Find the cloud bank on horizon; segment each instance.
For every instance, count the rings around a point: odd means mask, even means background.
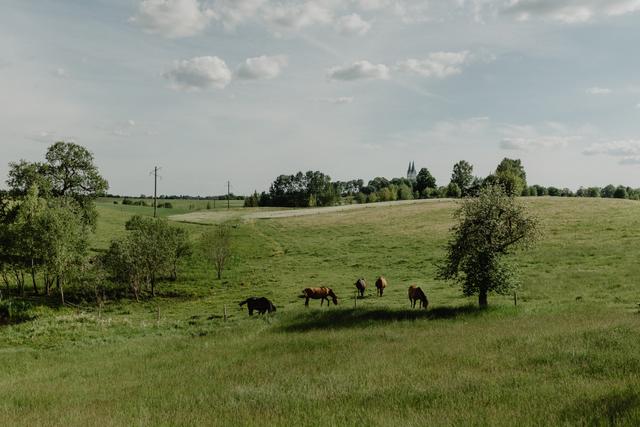
[[[11,102],[0,106],[6,124],[0,129],[2,159],[40,158],[47,144],[63,138],[89,146],[116,193],[148,193],[148,169],[159,163],[165,169],[164,193],[222,194],[225,180],[231,180],[237,193],[266,189],[276,175],[309,169],[322,170],[337,179],[401,176],[409,160],[432,170],[441,185],[447,183],[454,162],[464,158],[474,164],[476,175],[487,175],[504,156],[522,158],[532,183],[571,187],[613,184],[640,186],[640,80],[636,41],[640,36],[640,0],[201,0],[119,0],[92,2],[48,1],[38,4],[9,0],[0,19],[0,89]],[[0,164],[0,175],[6,175],[6,164]]]

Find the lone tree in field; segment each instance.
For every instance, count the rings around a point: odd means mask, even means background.
[[[438,278],[446,280],[454,280],[459,283],[465,296],[478,295],[480,308],[485,308],[488,304],[487,298],[489,291],[504,295],[516,286],[515,269],[502,258],[518,248],[526,248],[538,238],[538,224],[535,218],[527,215],[523,206],[517,202],[514,196],[509,196],[501,185],[492,185],[483,189],[477,198],[465,199],[454,215],[458,223],[452,229],[453,234],[447,245],[447,253],[438,271]]]
[[[216,270],[218,280],[220,280],[226,265],[231,256],[231,230],[229,226],[225,225],[220,225],[215,228],[203,234],[201,242],[202,249],[207,260],[213,264]]]

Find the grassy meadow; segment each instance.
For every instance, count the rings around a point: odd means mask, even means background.
[[[399,425],[640,425],[640,202],[606,199],[522,198],[541,222],[544,236],[533,249],[514,258],[522,280],[516,307],[511,296],[489,296],[490,309],[479,312],[476,299],[463,297],[457,288],[434,279],[435,265],[442,256],[456,202],[440,200],[422,204],[374,208],[303,217],[241,221],[242,208],[233,209],[227,220],[233,224],[234,256],[221,281],[197,252],[180,266],[178,282],[160,284],[158,298],[142,301],[110,300],[100,312],[92,301],[80,302],[75,310],[44,302],[35,308],[36,320],[0,327],[0,418],[2,425]],[[133,214],[152,214],[152,208],[124,206],[105,199],[99,203],[100,221],[93,243],[95,250],[105,249],[111,239],[124,233],[124,223]],[[298,295],[305,286],[331,286],[340,298],[339,306],[324,307],[312,300],[308,309]],[[237,304],[248,296],[267,296],[277,305],[277,313],[250,318]],[[405,289],[416,282],[428,293],[429,311],[411,310]],[[355,279],[365,277],[370,288],[354,309]],[[373,282],[382,273],[390,282],[383,298],[375,297]],[[208,224],[181,223],[196,241]],[[188,203],[159,211],[164,215],[177,215],[191,211]]]

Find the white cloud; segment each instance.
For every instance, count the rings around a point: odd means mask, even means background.
[[[192,90],[200,90],[210,88],[214,88],[223,89],[231,80],[231,72],[223,60],[215,56],[204,56],[175,62],[173,68],[162,76],[172,81],[173,87],[177,89]]]
[[[44,143],[51,143],[55,142],[56,138],[56,133],[51,131],[39,131],[31,134],[26,137],[34,141]]]
[[[592,21],[599,17],[613,16],[617,16],[640,11],[640,0],[512,0],[502,7],[502,12],[506,14],[514,16],[517,20],[526,21],[533,19],[539,19],[556,21],[571,24],[582,23]]]
[[[387,7],[392,4],[392,0],[354,0],[354,3],[361,9],[366,11],[377,10]]]
[[[567,146],[580,137],[549,136],[539,136],[541,137],[528,138],[524,137],[520,138],[504,138],[500,143],[500,147],[505,150],[528,151],[544,148],[550,149],[557,148],[563,148]]]
[[[283,55],[271,56],[262,56],[249,58],[237,67],[236,74],[238,78],[250,80],[263,79],[273,79],[279,75],[288,62],[287,57]]]
[[[132,136],[134,128],[136,127],[136,123],[133,119],[129,119],[123,122],[117,123],[112,127],[111,132],[114,136],[123,137],[128,137]]]
[[[129,20],[134,22],[150,33],[159,34],[169,38],[178,38],[192,36],[199,33],[204,30],[214,16],[213,10],[205,7],[197,0],[143,0],[139,6],[138,14]]]
[[[619,158],[619,164],[624,165],[636,165],[640,164],[640,140],[620,140],[603,143],[596,143],[591,145],[584,150],[582,154],[589,155],[604,155]]]
[[[352,103],[355,99],[353,97],[341,96],[343,97],[325,98],[318,99],[318,101],[338,105],[343,105]]]
[[[532,151],[542,149],[553,149],[564,148],[574,142],[581,140],[582,136],[574,134],[561,124],[551,122],[538,126],[524,125],[504,125],[499,130],[503,137],[500,143],[500,148],[505,150],[526,151]]]
[[[621,140],[619,141],[614,141],[603,143],[595,143],[586,148],[583,152],[586,155],[591,155],[602,154],[619,157],[636,156],[640,156],[640,140]]]
[[[339,33],[343,35],[352,36],[357,35],[361,36],[367,33],[371,28],[371,23],[364,20],[358,14],[354,13],[355,14],[346,15],[339,18],[336,23],[336,28]]]
[[[357,61],[352,64],[348,65],[332,67],[327,71],[327,75],[330,80],[337,80],[350,81],[364,79],[378,79],[385,80],[390,78],[389,69],[385,64],[373,64],[365,60],[361,61]]]
[[[470,62],[471,57],[468,51],[460,52],[437,52],[429,54],[426,59],[415,59],[411,58],[398,63],[397,68],[402,71],[406,71],[413,72],[425,77],[431,77],[444,78],[462,73],[462,67]]]
[[[586,90],[586,93],[592,95],[608,95],[612,93],[612,90],[607,88],[595,87],[591,87]]]
[[[287,30],[298,30],[302,28],[317,24],[327,24],[331,22],[333,18],[333,14],[331,10],[316,2],[309,1],[303,4],[275,4],[270,6],[264,10],[264,17],[265,21],[276,29]]]
[[[223,24],[226,29],[233,29],[238,25],[252,19],[257,16],[261,8],[268,0],[216,0],[212,7],[212,14],[215,19]]]
[[[68,75],[67,71],[63,68],[59,67],[54,71],[54,75],[61,78],[65,78],[69,76]]]

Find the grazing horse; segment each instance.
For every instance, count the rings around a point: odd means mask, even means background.
[[[386,279],[382,276],[381,276],[376,280],[375,284],[379,296],[382,297],[383,295],[384,290],[387,286],[388,284]]]
[[[360,278],[355,282],[355,286],[360,294],[361,297],[364,297],[364,293],[367,287],[366,282],[364,278]]]
[[[412,308],[415,308],[416,301],[420,301],[420,307],[426,309],[427,309],[429,303],[427,297],[420,287],[418,287],[415,285],[411,285],[408,289],[408,294],[409,298]]]
[[[261,314],[267,312],[271,313],[276,311],[276,306],[272,304],[270,300],[264,297],[251,297],[239,303],[240,307],[246,304],[248,308],[250,317],[252,316],[254,310],[259,312]]]
[[[329,307],[330,303],[328,297],[331,297],[334,305],[338,305],[338,301],[337,297],[331,288],[323,287],[317,288],[305,288],[302,292],[301,298],[305,298],[305,306],[309,306],[309,299],[321,299],[321,307],[326,299],[328,305]]]

